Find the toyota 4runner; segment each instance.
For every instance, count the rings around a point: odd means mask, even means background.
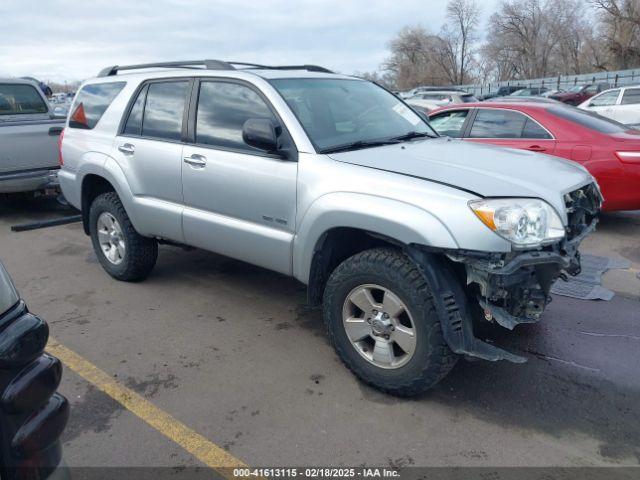
[[[182,244],[209,250],[292,276],[307,285],[309,303],[323,306],[328,335],[340,358],[358,377],[380,389],[399,395],[413,395],[428,389],[445,376],[460,356],[521,362],[526,359],[475,338],[475,323],[493,321],[508,329],[538,320],[550,299],[550,288],[556,279],[580,272],[579,242],[594,229],[602,199],[597,184],[585,169],[571,162],[537,153],[466,143],[438,136],[424,119],[394,95],[375,84],[310,65],[277,67],[208,60],[109,67],[78,89],[61,145],[60,184],[67,199],[82,211],[84,228],[104,269],[117,280],[134,281],[147,277],[156,262],[159,243]]]

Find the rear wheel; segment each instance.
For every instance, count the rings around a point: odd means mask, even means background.
[[[114,278],[124,281],[137,281],[146,278],[155,265],[158,253],[157,242],[153,239],[141,236],[134,228],[120,200],[115,192],[108,192],[97,197],[91,205],[89,215],[90,233],[95,253],[104,269]]]
[[[324,315],[329,337],[342,361],[360,378],[367,383],[386,392],[402,396],[416,395],[432,387],[446,375],[457,361],[457,356],[449,348],[443,338],[440,324],[426,280],[412,261],[398,250],[378,248],[366,251],[352,256],[339,265],[329,278],[324,295]]]

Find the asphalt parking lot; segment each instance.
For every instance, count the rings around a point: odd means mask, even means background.
[[[556,296],[540,324],[519,326],[512,334],[492,329],[486,334],[496,342],[529,358],[525,365],[460,361],[451,374],[431,392],[417,399],[405,400],[384,395],[361,384],[343,367],[325,339],[320,312],[306,308],[304,287],[290,279],[247,264],[205,252],[162,247],[156,269],[145,283],[131,284],[115,282],[103,272],[79,223],[15,234],[9,230],[12,224],[66,214],[51,201],[17,201],[0,204],[0,256],[32,310],[48,320],[53,338],[85,363],[106,372],[121,389],[138,393],[148,404],[144,419],[106,394],[102,388],[76,373],[78,365],[67,365],[61,390],[72,403],[71,419],[63,437],[65,459],[70,466],[187,466],[204,464],[176,441],[172,424],[154,428],[148,423],[159,410],[230,455],[252,466],[320,465],[437,466],[575,466],[640,464],[640,279],[640,212],[604,216],[598,232],[587,240],[582,251],[631,260],[632,269],[607,273],[604,284],[618,293],[612,301],[581,301]]]

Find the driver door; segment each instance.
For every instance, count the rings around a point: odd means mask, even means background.
[[[249,146],[243,140],[242,131],[245,121],[251,118],[268,118],[284,129],[282,135],[288,135],[270,104],[254,87],[242,82],[230,80],[201,80],[195,85],[192,103],[194,110],[190,115],[190,142],[184,146],[182,154],[182,177],[184,201],[183,228],[186,243],[289,275],[292,270],[291,248],[295,229],[297,162],[284,159]]]

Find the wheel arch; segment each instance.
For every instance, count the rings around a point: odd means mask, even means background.
[[[81,188],[81,206],[82,220],[84,232],[88,235],[90,234],[89,217],[89,212],[91,205],[95,199],[100,195],[108,192],[115,191],[114,187],[104,176],[92,173],[84,176]]]
[[[370,195],[340,193],[322,197],[309,208],[299,224],[298,233],[294,241],[293,254],[294,277],[308,285],[309,304],[317,305],[320,300],[328,277],[335,267],[348,257],[367,249],[382,246],[388,246],[403,249],[413,244],[425,245],[442,248],[459,248],[449,230],[431,213],[409,204]]]
[[[131,194],[128,195],[124,192],[131,192],[127,181],[121,168],[111,157],[105,156],[104,163],[98,168],[87,169],[83,172],[81,184],[81,193],[80,197],[83,228],[86,234],[89,235],[89,212],[92,202],[100,195],[112,191],[116,193],[120,199],[127,214],[130,218],[135,216]],[[123,183],[126,187],[122,188]]]

